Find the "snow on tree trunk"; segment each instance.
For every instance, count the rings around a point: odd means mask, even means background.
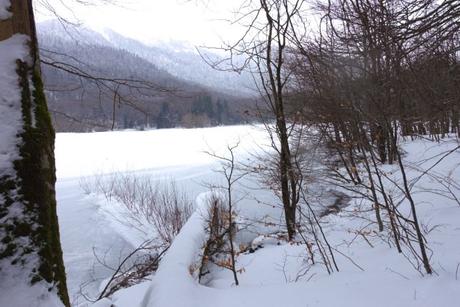
[[[37,57],[37,45],[31,0],[0,0],[0,275],[0,306],[70,306],[67,291],[64,266],[62,258],[56,209],[55,191],[54,132],[48,111],[41,80]]]

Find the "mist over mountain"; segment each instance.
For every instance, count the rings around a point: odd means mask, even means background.
[[[193,46],[182,42],[163,43],[157,46],[149,46],[109,30],[97,31],[82,27],[74,28],[64,26],[56,21],[49,21],[38,24],[38,35],[40,44],[44,79],[51,111],[54,111],[56,128],[61,131],[77,131],[107,127],[126,128],[145,126],[164,128],[179,126],[207,126],[211,125],[240,123],[243,119],[242,113],[251,98],[249,89],[250,79],[248,75],[217,71],[205,63]],[[123,85],[126,80],[143,80],[148,82],[148,88],[134,88]],[[92,76],[104,80],[119,79],[118,83],[93,79]],[[218,57],[214,53],[206,56]]]

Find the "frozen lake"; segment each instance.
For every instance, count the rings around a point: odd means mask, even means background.
[[[173,129],[142,131],[128,131],[93,133],[66,133],[58,134],[56,139],[57,191],[58,211],[61,239],[67,272],[69,292],[75,305],[85,305],[86,301],[80,295],[80,288],[92,280],[100,280],[110,276],[111,271],[96,261],[94,252],[109,264],[116,264],[122,255],[133,249],[136,243],[130,236],[129,231],[119,229],[101,208],[100,199],[94,195],[87,195],[81,187],[82,178],[100,177],[115,172],[133,172],[157,178],[172,178],[181,186],[185,188],[192,199],[207,190],[206,183],[216,183],[222,176],[214,171],[218,165],[216,160],[203,151],[214,151],[219,154],[225,154],[227,145],[232,145],[239,141],[236,157],[240,161],[250,158],[250,154],[261,150],[267,140],[265,132],[259,127],[245,126],[232,126],[198,129]],[[97,281],[86,286],[84,291],[92,294],[97,293]]]

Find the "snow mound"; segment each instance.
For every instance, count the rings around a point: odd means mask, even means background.
[[[206,240],[205,223],[205,217],[207,213],[207,200],[210,193],[201,193],[197,199],[197,208],[175,239],[160,264],[159,268],[143,302],[145,306],[178,307],[195,306],[199,306],[201,297],[196,295],[203,286],[199,285],[197,280],[191,275],[200,262],[200,254],[204,245]],[[180,292],[180,295],[170,295],[176,291]]]

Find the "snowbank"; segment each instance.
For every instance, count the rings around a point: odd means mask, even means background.
[[[200,293],[203,287],[192,277],[191,272],[197,268],[197,264],[200,264],[200,253],[206,241],[205,224],[205,218],[207,214],[207,201],[208,193],[202,193],[197,199],[197,208],[173,242],[171,246],[161,262],[160,266],[144,299],[143,304],[147,306],[176,307],[185,307],[200,306],[201,297]],[[170,294],[177,293],[174,295]]]

